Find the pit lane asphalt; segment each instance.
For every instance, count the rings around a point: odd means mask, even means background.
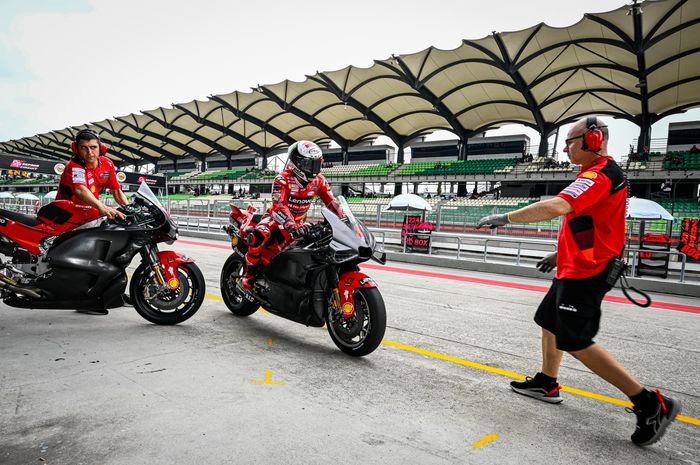
[[[207,297],[199,313],[181,325],[163,328],[146,322],[130,307],[112,310],[106,318],[63,311],[14,309],[0,304],[0,464],[227,464],[234,463],[355,464],[359,463],[410,464],[612,463],[619,464],[700,463],[700,374],[699,357],[700,303],[697,299],[657,294],[653,301],[670,305],[642,309],[615,301],[604,303],[602,328],[597,339],[647,386],[656,387],[683,403],[682,415],[657,445],[642,449],[628,441],[634,427],[634,415],[624,412],[624,396],[567,355],[559,379],[568,389],[561,405],[549,405],[513,393],[507,385],[512,379],[539,370],[539,331],[532,318],[548,281],[391,263],[385,267],[367,266],[365,271],[376,280],[387,305],[388,325],[384,344],[366,358],[354,359],[337,350],[324,329],[308,328],[262,312],[241,319],[230,314],[220,299],[219,272],[229,253],[225,242],[183,238],[171,248],[193,256],[207,280]]]

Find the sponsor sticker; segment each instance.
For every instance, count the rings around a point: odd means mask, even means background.
[[[116,175],[118,182],[122,183],[126,181],[126,175],[125,173],[120,171]]]
[[[73,183],[79,183],[86,184],[85,170],[81,168],[74,167],[72,170],[72,179]]]
[[[305,141],[298,144],[298,149],[300,153],[307,156],[311,158],[319,158],[322,156],[322,152],[318,146],[314,143],[307,141]]]
[[[589,171],[582,173],[582,177],[590,179],[594,179],[599,175],[595,172],[591,171]]]
[[[584,178],[578,178],[561,192],[575,198],[582,194],[596,183],[590,179]]]
[[[368,277],[366,277],[359,280],[359,285],[363,286],[364,285],[368,283],[373,283],[373,282],[372,278]]]

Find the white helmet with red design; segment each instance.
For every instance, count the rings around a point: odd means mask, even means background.
[[[301,140],[292,144],[288,150],[288,156],[287,167],[291,169],[297,178],[301,183],[306,184],[313,180],[320,172],[323,159],[322,149],[316,144],[305,140]]]

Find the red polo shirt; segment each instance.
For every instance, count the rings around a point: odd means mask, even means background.
[[[574,211],[565,215],[558,239],[557,269],[556,278],[565,278],[582,279],[590,277],[603,271],[611,258],[617,256],[622,252],[625,241],[625,229],[627,198],[627,181],[621,169],[610,156],[596,158],[591,164],[582,167],[575,180],[557,195],[569,203]]]
[[[102,156],[98,157],[98,165],[94,168],[87,167],[83,160],[76,156],[68,162],[60,178],[58,193],[56,197],[57,200],[70,200],[77,204],[86,205],[74,195],[74,190],[75,186],[80,185],[84,185],[98,198],[101,191],[107,188],[111,190],[121,189],[117,180],[115,168],[113,163],[109,158]]]

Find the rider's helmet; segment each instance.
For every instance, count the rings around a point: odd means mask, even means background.
[[[287,167],[291,169],[298,181],[305,185],[314,179],[320,173],[323,160],[323,156],[321,148],[317,144],[305,140],[301,140],[292,144],[288,150],[288,156]]]

